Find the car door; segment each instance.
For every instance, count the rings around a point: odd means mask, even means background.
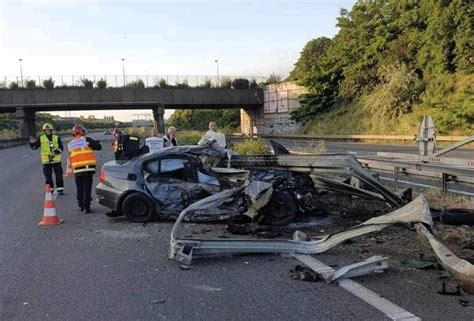
[[[191,204],[220,190],[219,183],[216,179],[200,170],[196,164],[190,159],[183,157],[173,157],[171,158],[163,158],[154,160],[149,162],[144,165],[144,175],[146,188],[153,197],[160,205],[160,214],[164,216],[177,216],[185,208]]]

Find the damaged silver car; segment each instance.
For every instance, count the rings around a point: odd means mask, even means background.
[[[181,211],[197,201],[226,190],[233,190],[231,199],[222,204],[197,211],[186,216],[186,221],[197,222],[231,220],[239,223],[256,222],[269,225],[286,225],[297,217],[317,213],[324,202],[324,194],[330,191],[364,198],[380,200],[395,208],[405,203],[401,196],[391,193],[375,180],[373,176],[363,168],[352,155],[342,154],[323,154],[309,158],[289,155],[239,156],[229,149],[192,146],[167,148],[157,153],[143,155],[125,163],[114,161],[106,162],[102,168],[96,192],[99,203],[111,209],[107,216],[119,216],[124,215],[134,222],[146,222],[156,219],[176,219]],[[334,174],[336,178],[318,175],[317,172]]]

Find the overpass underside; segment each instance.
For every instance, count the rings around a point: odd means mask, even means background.
[[[19,129],[21,137],[27,137],[35,134],[35,112],[41,111],[104,110],[143,109],[152,109],[155,123],[160,131],[164,131],[164,109],[240,109],[251,110],[263,107],[263,89],[246,89],[242,90],[228,89],[205,89],[197,88],[175,89],[134,88],[87,89],[81,88],[79,89],[28,90],[0,90],[0,113],[15,113],[19,121]]]

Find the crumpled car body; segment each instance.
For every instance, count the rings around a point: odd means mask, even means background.
[[[99,183],[96,188],[98,202],[112,210],[108,215],[113,216],[125,215],[131,220],[137,222],[145,222],[153,220],[157,217],[161,219],[172,219],[177,217],[182,210],[197,201],[227,189],[240,188],[240,192],[234,196],[232,202],[221,208],[214,208],[191,215],[187,220],[192,221],[213,221],[239,217],[245,215],[251,219],[255,219],[272,198],[272,204],[279,202],[279,198],[283,198],[280,202],[292,203],[288,207],[289,215],[285,214],[281,216],[289,216],[289,220],[293,219],[295,211],[292,197],[282,192],[281,187],[291,175],[285,174],[288,178],[271,175],[264,177],[256,172],[236,170],[222,166],[233,152],[227,149],[192,146],[181,146],[177,147],[166,148],[159,152],[143,155],[127,162],[111,161],[105,163],[101,170]],[[279,224],[287,222],[288,218],[284,221],[274,221]],[[275,193],[274,186],[278,189]],[[271,209],[266,211],[272,213]]]
[[[111,161],[104,164],[96,190],[98,202],[112,210],[108,216],[126,216],[134,222],[147,222],[157,217],[161,219],[176,219],[180,212],[197,201],[229,189],[235,189],[239,191],[232,194],[232,199],[221,206],[202,209],[187,216],[186,221],[200,222],[232,219],[238,222],[256,221],[269,225],[286,225],[299,215],[315,214],[319,202],[323,197],[321,190],[331,190],[341,193],[386,201],[392,208],[403,204],[403,200],[380,185],[368,172],[364,170],[353,156],[344,154],[338,155],[319,155],[308,163],[305,157],[301,159],[286,155],[240,156],[228,149],[193,146],[169,147],[155,153],[145,154],[127,162]],[[321,170],[338,174],[344,173],[356,177],[366,184],[367,188],[354,187],[347,182],[312,175],[314,171]]]

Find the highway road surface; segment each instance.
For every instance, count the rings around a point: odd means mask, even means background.
[[[157,222],[144,225],[131,223],[124,219],[107,218],[104,214],[107,210],[93,201],[91,214],[85,214],[76,210],[74,179],[66,178],[66,193],[56,200],[57,214],[66,221],[61,225],[41,228],[37,226],[43,214],[44,184],[38,151],[31,151],[27,145],[0,150],[0,320],[280,320],[389,320],[394,314],[387,311],[387,302],[405,312],[427,320],[474,320],[474,296],[463,295],[471,305],[465,308],[459,304],[459,298],[439,295],[429,285],[434,282],[439,283],[435,271],[427,272],[410,269],[354,278],[357,283],[389,300],[383,304],[379,299],[367,304],[367,293],[357,297],[335,284],[293,280],[288,273],[298,263],[294,258],[269,255],[244,256],[196,260],[189,270],[182,270],[177,263],[167,258],[171,222]],[[345,257],[336,248],[316,257],[326,263],[346,264],[358,261],[361,257]],[[111,159],[110,136],[97,135],[105,149],[97,153],[100,163]],[[419,253],[406,253],[413,258]]]

